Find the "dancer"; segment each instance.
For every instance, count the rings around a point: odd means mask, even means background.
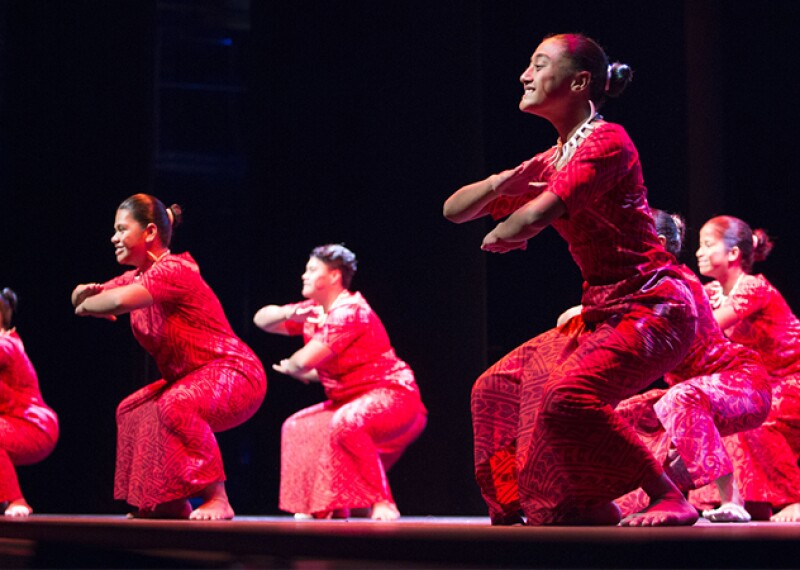
[[[768,375],[755,352],[727,339],[715,319],[703,286],[691,270],[681,267],[694,295],[698,314],[697,333],[685,359],[664,378],[670,389],[655,389],[623,401],[616,411],[626,418],[675,482],[686,491],[714,482],[721,498],[721,507],[703,511],[703,516],[713,522],[748,522],[751,518],[733,475],[733,464],[725,448],[722,436],[756,428],[764,421],[770,409],[771,393]],[[667,250],[677,258],[682,248],[684,223],[681,218],[659,210],[652,210],[657,231]],[[637,490],[616,501],[624,513],[634,512],[642,506],[642,492]]]
[[[259,310],[254,317],[255,324],[264,331],[287,335],[304,335],[305,346],[272,368],[304,382],[317,381],[322,382],[328,400],[295,413],[284,422],[282,430],[281,455],[280,508],[301,518],[305,515],[316,518],[347,517],[352,509],[368,509],[373,520],[394,520],[400,516],[385,474],[424,429],[427,417],[412,370],[396,356],[383,325],[362,295],[348,290],[357,264],[355,255],[342,245],[328,244],[313,249],[302,278],[305,301],[281,306],[269,305]]]
[[[266,377],[259,358],[233,333],[218,299],[200,275],[198,266],[189,253],[173,254],[169,249],[173,227],[181,221],[181,210],[176,204],[167,209],[156,197],[139,193],[124,200],[117,209],[112,241],[118,263],[136,268],[103,284],[93,283],[77,285],[71,296],[76,315],[116,319],[117,315],[128,313],[135,338],[154,359],[163,378],[130,395],[117,408],[117,452],[114,496],[138,508],[130,517],[152,518],[231,519],[234,515],[225,490],[225,473],[214,432],[230,429],[250,418],[262,403],[266,390]],[[193,511],[189,498],[199,497],[202,503]]]
[[[800,328],[800,322],[779,292],[763,275],[752,273],[753,264],[766,258],[772,248],[772,242],[764,230],[753,230],[743,220],[730,216],[717,216],[705,223],[700,232],[700,244],[696,254],[700,273],[715,280],[706,285],[717,321],[730,339],[757,351],[771,376],[773,395],[771,410],[766,421],[757,429],[739,433],[725,440],[734,459],[735,476],[746,501],[756,503],[768,503],[775,514],[770,518],[775,522],[800,522],[800,469],[797,464],[800,453]],[[706,487],[690,494],[691,501],[700,508],[710,508],[719,502],[714,489]]]
[[[18,302],[15,292],[5,287],[0,294],[0,506],[4,511],[5,516],[28,517],[33,511],[21,492],[15,466],[32,464],[43,460],[52,452],[58,439],[59,427],[57,415],[43,400],[35,370],[25,351],[21,338],[11,324]]]
[[[612,500],[641,486],[652,500],[645,511],[622,521],[627,525],[687,525],[696,522],[696,512],[626,422],[612,408],[679,364],[695,333],[696,314],[691,293],[673,258],[659,243],[650,214],[637,151],[622,127],[602,120],[595,110],[607,98],[619,95],[632,78],[630,67],[619,63],[609,65],[606,54],[596,42],[577,33],[548,37],[538,46],[521,78],[524,90],[519,109],[548,120],[559,133],[559,144],[516,167],[463,187],[445,201],[444,216],[459,223],[486,215],[509,216],[484,238],[482,249],[502,253],[526,247],[526,241],[551,224],[565,239],[584,279],[581,317],[523,344],[484,373],[476,382],[472,395],[476,475],[494,525],[521,523],[520,506],[530,524],[618,524],[621,515]]]

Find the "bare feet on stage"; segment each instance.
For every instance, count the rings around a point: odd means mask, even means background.
[[[11,517],[26,517],[32,514],[33,510],[23,497],[15,500],[8,502],[4,510],[4,515]]]
[[[191,512],[188,518],[191,520],[228,520],[233,519],[235,514],[229,502],[225,489],[224,482],[220,481],[210,485],[205,489],[201,495],[203,502],[198,508]]]
[[[660,477],[645,484],[643,488],[650,498],[650,505],[642,511],[628,516],[620,522],[620,526],[692,526],[699,518],[697,511],[687,500],[667,475],[662,473]]]
[[[771,522],[800,522],[800,503],[795,503],[787,506],[777,513],[769,518]]]
[[[163,503],[151,508],[141,509],[130,513],[126,516],[131,519],[188,519],[192,510],[191,505],[187,499],[180,499]]]
[[[377,521],[392,521],[397,519],[400,517],[400,513],[395,503],[385,500],[377,502],[372,506],[370,518]]]

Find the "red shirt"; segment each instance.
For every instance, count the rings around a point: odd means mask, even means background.
[[[557,195],[566,205],[566,214],[551,224],[568,243],[570,253],[577,264],[584,280],[582,301],[584,319],[591,322],[593,314],[600,318],[604,307],[616,307],[636,300],[648,303],[668,302],[676,295],[683,299],[685,293],[676,293],[673,286],[658,285],[664,275],[682,280],[681,272],[674,267],[675,260],[659,243],[647,201],[638,152],[624,129],[616,124],[600,122],[579,146],[566,164],[558,170],[553,164],[554,148],[539,154],[528,161],[529,182],[547,182],[546,189]],[[545,190],[541,187],[521,196],[500,196],[487,206],[487,211],[496,219],[509,215]]]
[[[171,382],[209,363],[225,361],[255,381],[263,381],[263,366],[247,345],[236,336],[225,315],[219,300],[201,276],[197,264],[189,253],[168,255],[143,272],[132,270],[106,283],[108,288],[131,284],[141,284],[155,300],[151,306],[131,311],[130,318],[134,336],[144,349],[152,355],[164,379]]]
[[[375,388],[384,387],[398,387],[418,392],[413,373],[408,365],[397,357],[382,322],[360,293],[344,291],[330,308],[323,322],[318,324],[288,321],[285,325],[290,335],[302,334],[306,343],[313,339],[318,341],[332,350],[335,355],[316,368],[328,398],[334,401],[348,400]],[[313,306],[318,304],[310,299],[293,305],[296,306]]]

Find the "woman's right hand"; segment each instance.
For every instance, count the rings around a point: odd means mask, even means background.
[[[535,176],[533,172],[534,166],[539,165],[532,160],[527,160],[515,168],[503,171],[489,177],[489,181],[493,189],[496,194],[511,196],[523,195],[536,189],[545,189],[548,183],[544,182],[530,181]]]
[[[324,311],[322,307],[318,305],[306,306],[295,307],[291,315],[288,316],[286,320],[290,320],[294,322],[303,323],[308,322],[316,325],[321,323],[324,319]]]
[[[80,284],[73,290],[71,298],[72,304],[76,308],[86,299],[103,291],[105,287],[101,284],[95,283],[89,283],[87,284]]]

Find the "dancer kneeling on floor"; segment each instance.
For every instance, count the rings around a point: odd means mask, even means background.
[[[747,522],[751,519],[733,474],[733,462],[725,447],[723,436],[754,429],[762,424],[770,410],[771,392],[769,377],[757,353],[726,338],[714,317],[710,303],[701,283],[689,268],[681,265],[682,270],[695,298],[698,316],[697,334],[684,360],[664,377],[669,389],[654,389],[621,402],[616,410],[633,426],[639,436],[685,493],[713,482],[721,498],[720,505],[703,511],[703,516],[713,522]],[[678,257],[682,248],[684,223],[680,217],[653,209],[657,232],[669,252]],[[616,501],[625,514],[636,512],[646,504],[642,491],[635,491]]]
[[[348,249],[335,243],[314,248],[302,276],[302,291],[305,301],[286,305],[268,305],[259,310],[254,317],[255,324],[264,331],[287,335],[304,335],[305,346],[272,368],[304,382],[320,381],[329,400],[295,413],[283,423],[281,445],[280,508],[301,518],[305,515],[317,518],[347,517],[352,509],[368,509],[372,520],[393,520],[400,516],[390,489],[386,473],[424,429],[427,419],[412,369],[397,357],[382,322],[361,294],[348,290],[356,268],[356,256]]]
[[[729,338],[758,352],[770,376],[773,398],[769,415],[761,427],[726,437],[726,445],[733,460],[735,477],[747,504],[764,511],[763,518],[777,511],[770,519],[776,522],[800,522],[800,469],[797,462],[800,457],[800,321],[781,294],[763,275],[752,273],[754,263],[766,259],[772,248],[772,241],[763,229],[752,230],[746,222],[732,216],[719,216],[708,220],[700,230],[700,243],[696,254],[700,273],[715,280],[706,285],[716,319]],[[714,487],[707,486],[690,493],[690,501],[700,509],[713,509],[722,500]]]

